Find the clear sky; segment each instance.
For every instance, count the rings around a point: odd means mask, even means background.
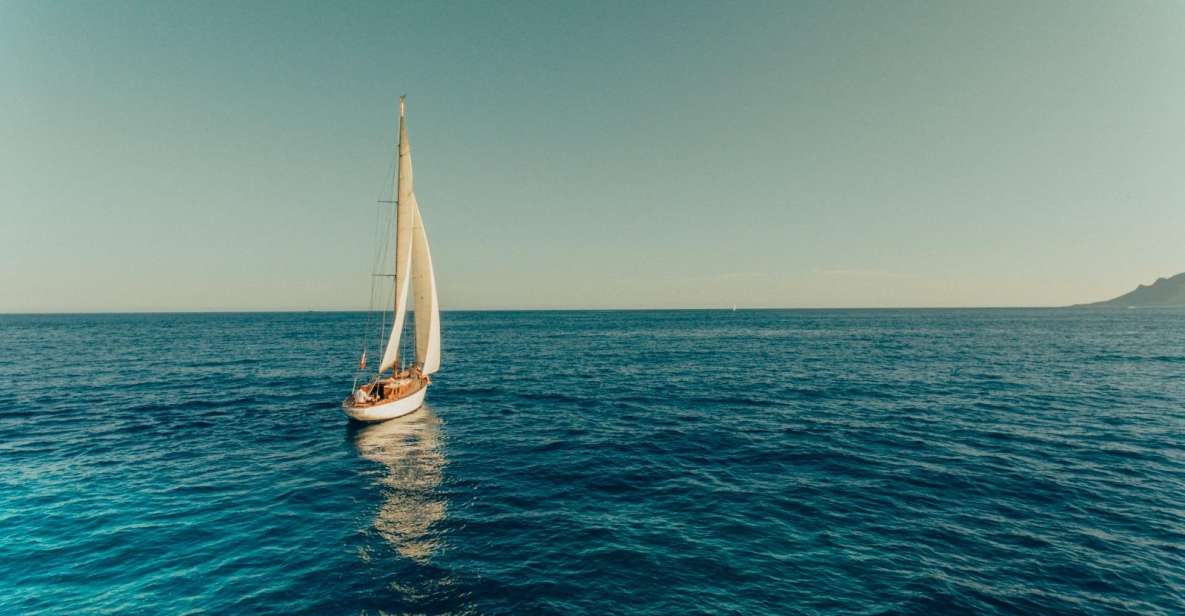
[[[0,1],[0,311],[60,311],[365,308],[369,299],[375,209],[389,177],[399,94],[406,93],[418,197],[432,244],[443,307],[995,306],[1068,304],[1106,298],[1185,269],[1185,2],[537,2],[533,3],[45,2]]]

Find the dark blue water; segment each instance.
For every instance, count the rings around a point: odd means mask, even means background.
[[[0,613],[314,613],[796,614],[1182,614],[1185,606],[1185,311],[751,311],[446,313],[444,366],[429,394],[430,407],[404,420],[360,429],[348,425],[336,406],[348,392],[362,314],[235,314],[231,315],[0,316]]]

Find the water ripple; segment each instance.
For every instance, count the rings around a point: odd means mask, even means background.
[[[1185,381],[1185,311],[921,310],[917,311],[755,311],[446,313],[444,365],[424,410],[401,420],[368,427],[347,425],[338,410],[365,314],[316,314],[3,316],[0,325],[0,613],[408,613],[1185,614]]]

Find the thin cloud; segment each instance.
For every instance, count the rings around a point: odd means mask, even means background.
[[[896,272],[886,270],[859,268],[824,268],[815,270],[816,274],[827,276],[868,277],[902,279],[915,279],[920,277],[915,274]]]

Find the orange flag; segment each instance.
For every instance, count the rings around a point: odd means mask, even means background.
[[[364,350],[361,357],[360,362],[359,369],[365,369],[366,365],[366,350]]]

